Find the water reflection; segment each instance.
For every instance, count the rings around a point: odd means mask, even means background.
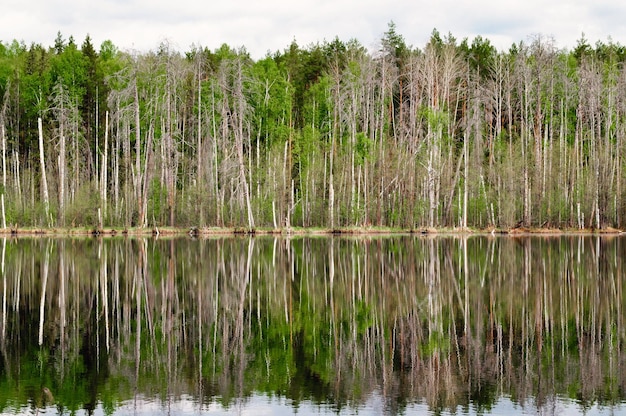
[[[503,237],[436,237],[404,236],[361,238],[285,238],[143,239],[139,238],[73,239],[26,238],[2,241],[0,412],[33,414],[43,408],[47,413],[128,414],[226,412],[265,406],[279,406],[303,413],[421,413],[426,412],[474,413],[539,411],[550,414],[623,410],[626,393],[624,340],[624,239],[590,236],[513,238]]]

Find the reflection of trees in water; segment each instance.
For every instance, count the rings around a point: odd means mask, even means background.
[[[503,394],[518,403],[550,410],[556,393],[576,399],[584,406],[595,402],[610,404],[624,400],[624,355],[622,239],[593,237],[531,238],[430,238],[409,236],[394,238],[219,238],[202,240],[84,239],[23,239],[7,241],[3,252],[1,353],[0,389],[24,402],[42,403],[44,387],[53,392],[58,407],[93,409],[98,401],[111,405],[144,395],[161,398],[165,403],[189,392],[203,404],[218,399],[229,405],[256,392],[342,407],[361,405],[376,391],[392,412],[414,401],[425,401],[432,409],[488,408]],[[0,407],[9,399],[0,395]]]

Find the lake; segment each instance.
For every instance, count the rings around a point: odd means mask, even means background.
[[[150,238],[21,238],[0,240],[1,258],[0,297],[0,414],[193,415],[261,414],[399,414],[416,415],[439,414],[626,414],[626,312],[624,308],[626,239],[618,236],[400,236],[319,237],[313,236],[280,237]]]

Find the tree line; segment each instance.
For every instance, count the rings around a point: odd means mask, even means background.
[[[109,226],[132,227],[178,226],[263,228],[316,227],[330,228],[379,226],[412,229],[428,227],[544,227],[589,228],[623,227],[626,213],[624,151],[626,111],[626,48],[614,42],[590,44],[583,36],[573,50],[557,49],[554,40],[539,35],[499,52],[485,37],[459,40],[434,30],[423,48],[410,47],[391,22],[376,51],[370,52],[357,41],[333,40],[301,47],[294,41],[286,48],[254,61],[244,48],[221,47],[215,50],[194,46],[183,54],[164,42],[149,52],[121,51],[110,41],[104,41],[97,52],[88,35],[81,45],[58,34],[53,47],[0,42],[0,103],[2,228],[21,226]]]

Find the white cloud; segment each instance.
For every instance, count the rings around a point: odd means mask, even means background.
[[[344,41],[356,37],[365,47],[374,48],[391,20],[396,21],[398,33],[402,34],[409,45],[424,47],[434,27],[443,35],[450,33],[459,40],[480,35],[489,39],[498,49],[508,49],[512,43],[528,40],[534,34],[553,36],[559,47],[573,47],[584,32],[590,42],[612,40],[623,44],[626,40],[626,24],[622,19],[626,12],[626,6],[612,1],[601,0],[593,3],[581,0],[544,2],[539,0],[510,1],[478,0],[472,2],[444,1],[376,0],[268,0],[264,1],[220,0],[213,2],[194,0],[165,1],[131,0],[107,0],[96,2],[49,0],[9,0],[0,19],[0,40],[6,43],[14,39],[52,45],[58,30],[67,38],[72,34],[79,45],[89,33],[95,46],[99,46],[102,41],[110,39],[121,49],[147,50],[156,48],[165,39],[184,52],[193,44],[217,49],[224,42],[233,47],[245,46],[254,58],[260,58],[268,51],[285,50],[294,38],[302,46],[338,37]]]

